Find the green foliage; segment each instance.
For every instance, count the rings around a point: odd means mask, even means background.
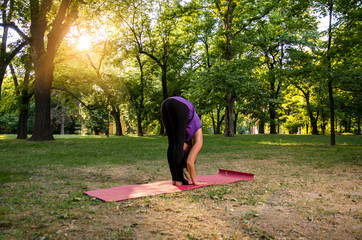
[[[205,131],[218,133],[225,128],[223,118],[227,104],[225,97],[228,91],[235,97],[233,114],[238,114],[237,130],[247,131],[250,123],[269,126],[278,123],[289,129],[304,128],[314,122],[322,133],[328,133],[329,102],[326,81],[333,77],[336,119],[344,127],[339,131],[359,133],[361,117],[361,40],[360,5],[357,1],[334,1],[333,40],[329,54],[332,64],[330,72],[326,60],[324,35],[318,32],[317,17],[328,15],[328,1],[279,1],[273,0],[252,2],[247,0],[237,1],[224,0],[220,1],[196,0],[185,3],[177,1],[122,1],[108,0],[99,5],[97,1],[89,1],[80,5],[78,19],[62,44],[55,59],[56,67],[54,74],[52,110],[54,132],[58,132],[63,119],[61,111],[66,111],[65,124],[70,133],[80,129],[79,105],[83,108],[84,119],[89,120],[88,127],[103,131],[110,112],[117,110],[122,120],[126,121],[129,129],[134,129],[140,122],[144,132],[155,133],[160,129],[160,117],[159,108],[165,94],[182,96],[192,101],[202,119]],[[2,98],[0,108],[3,130],[15,132],[19,101],[9,73],[2,87]],[[23,1],[14,1],[13,16],[17,25],[26,32],[30,25],[30,5]],[[90,49],[77,49],[79,39],[85,36],[91,37]],[[20,59],[12,61],[19,76],[25,71]],[[60,2],[56,0],[48,16],[49,20],[53,20]],[[34,88],[30,82],[29,93]],[[297,95],[299,103],[294,102]]]
[[[4,114],[0,116],[0,132],[3,133],[12,133],[12,134],[16,133],[18,118],[19,117],[15,114]]]
[[[54,134],[58,134],[62,133],[69,134],[78,134],[81,127],[80,124],[81,119],[79,105],[75,100],[65,93],[54,90],[52,96],[51,102],[52,110],[51,108],[52,124],[52,129]]]
[[[85,120],[85,126],[90,130],[89,134],[93,134],[92,133],[93,130],[95,135],[99,135],[101,133],[105,133],[107,129],[107,125],[109,120],[109,116],[108,112],[103,106],[99,106],[93,105],[93,109],[92,110],[88,112],[88,116]]]
[[[285,123],[284,125],[288,130],[290,134],[297,134],[299,129],[302,125],[300,121],[298,119],[288,118]]]

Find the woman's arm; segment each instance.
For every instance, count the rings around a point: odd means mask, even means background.
[[[187,160],[187,169],[189,173],[192,183],[192,184],[196,185],[200,185],[202,183],[197,182],[196,179],[195,168],[195,164],[196,158],[198,154],[201,149],[203,144],[203,140],[202,129],[200,128],[195,134],[192,140],[192,146],[189,153]]]

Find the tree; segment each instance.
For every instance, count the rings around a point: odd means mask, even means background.
[[[123,10],[118,13],[117,15],[125,24],[129,29],[133,36],[132,40],[138,48],[138,52],[147,56],[154,61],[161,69],[161,78],[163,93],[163,99],[168,98],[167,83],[167,78],[168,62],[169,58],[173,53],[172,41],[176,39],[172,35],[172,31],[175,26],[174,22],[166,17],[161,18],[167,10],[170,10],[170,6],[165,2],[157,1],[153,10],[145,0],[140,2],[130,2],[122,6]],[[154,26],[151,26],[151,20],[147,13],[151,13],[154,14]]]
[[[139,77],[136,77],[137,81],[131,81],[133,80],[131,76],[129,78],[127,82],[127,87],[129,91],[128,92],[130,103],[129,102],[130,109],[134,110],[135,112],[137,124],[137,132],[138,136],[143,136],[143,132],[142,121],[144,119],[144,115],[145,93],[145,85],[144,67],[146,63],[145,61],[142,61],[140,54],[136,54],[136,58],[139,70]]]
[[[62,60],[58,65],[55,71],[55,76],[54,88],[65,92],[77,101],[87,109],[90,114],[93,111],[97,112],[91,116],[93,120],[105,115],[107,109],[114,119],[116,127],[116,136],[122,136],[123,134],[121,123],[121,112],[120,105],[124,97],[123,88],[123,80],[120,76],[121,70],[113,65],[119,62],[112,62],[115,55],[118,55],[117,47],[114,42],[110,33],[100,27],[102,23],[96,19],[87,22],[87,26],[77,26],[84,30],[79,31],[73,29],[69,37],[67,46],[63,45],[60,52],[58,60]],[[79,36],[84,34],[84,31],[93,36],[94,40],[89,45],[89,49],[76,49],[79,42]],[[102,31],[102,37],[98,38],[94,37]],[[98,120],[93,122],[101,123]]]
[[[255,27],[255,24],[260,21],[277,5],[278,1],[257,1],[254,5],[247,1],[223,0],[224,1],[216,0],[212,1],[213,11],[222,24],[221,28],[219,30],[219,36],[223,38],[220,42],[221,57],[227,62],[233,62],[238,55],[236,46],[238,42],[236,38],[242,33],[248,32]],[[234,80],[227,78],[224,84],[226,85],[225,98],[226,103],[225,110],[225,125],[224,136],[229,137],[234,136],[234,122],[233,118],[234,112],[234,106],[237,96],[234,89],[236,89]]]
[[[136,113],[137,129],[138,136],[143,136],[143,131],[142,122],[145,116],[145,111],[144,107],[145,103],[145,78],[144,69],[146,62],[141,58],[140,49],[142,44],[143,32],[148,24],[149,18],[145,12],[149,11],[147,2],[130,1],[128,2],[113,2],[109,4],[109,9],[106,10],[113,14],[112,19],[119,32],[117,37],[118,41],[123,43],[118,45],[118,52],[120,52],[117,57],[118,64],[123,65],[125,64],[134,66],[133,65],[132,57],[136,60],[138,71],[132,71],[132,73],[127,72],[127,77],[124,79],[126,87],[129,104],[128,104],[130,112]],[[113,10],[116,5],[121,11],[115,13]],[[119,25],[120,20],[123,24]]]
[[[3,133],[7,133],[16,134],[17,129],[17,125],[19,114],[19,110],[17,93],[14,87],[14,83],[13,79],[9,76],[4,77],[3,88],[3,97],[1,101],[0,108],[0,132]]]
[[[29,140],[35,141],[50,140],[55,140],[51,131],[50,108],[51,90],[54,77],[53,74],[55,65],[54,64],[54,59],[57,53],[59,47],[64,37],[69,30],[71,25],[77,17],[79,1],[73,0],[62,0],[59,6],[54,5],[52,0],[30,0],[31,20],[30,30],[31,40],[32,61],[34,65],[35,75],[35,88],[34,92],[35,100],[35,126],[33,135]],[[49,19],[50,16],[54,16],[52,20]]]
[[[14,83],[15,90],[17,97],[18,102],[17,106],[19,106],[20,110],[18,122],[17,133],[17,139],[27,139],[28,129],[28,120],[29,114],[30,100],[32,97],[34,92],[32,84],[33,82],[33,77],[31,73],[33,70],[31,62],[30,52],[29,54],[30,49],[28,49],[28,52],[23,54],[19,59],[18,64],[18,68],[24,68],[23,79],[21,83],[18,77],[13,65],[11,63],[10,66],[11,72]],[[17,72],[22,73],[22,71],[17,71]]]
[[[198,40],[189,55],[183,57],[189,59],[189,63],[183,69],[185,78],[190,80],[185,80],[181,81],[188,84],[183,84],[186,90],[183,94],[187,98],[193,102],[200,116],[205,115],[209,115],[212,121],[213,131],[214,134],[221,134],[221,127],[224,121],[225,116],[224,111],[224,102],[223,93],[218,91],[209,77],[212,76],[212,68],[218,61],[215,53],[216,47],[214,44],[216,34],[215,32],[217,20],[214,18],[211,10],[203,7],[199,12],[195,11],[191,4],[191,9],[185,8],[185,12],[183,16],[193,18],[188,20],[191,24],[192,28],[191,34],[196,35]],[[177,82],[177,86],[179,87],[181,83]]]
[[[328,6],[329,10],[328,9],[329,15],[329,19],[328,36],[328,40],[326,53],[327,57],[328,69],[329,74],[328,75],[328,93],[329,97],[330,115],[330,120],[331,136],[330,145],[333,145],[332,146],[336,144],[335,139],[335,116],[334,107],[333,86],[333,78],[331,74],[332,68],[331,48],[332,40],[332,24],[334,0],[329,0]]]
[[[303,34],[301,39],[295,43],[295,47],[289,50],[288,52],[290,59],[288,63],[288,82],[297,89],[298,89],[305,101],[305,108],[310,121],[313,135],[318,135],[318,119],[321,112],[320,96],[323,90],[322,86],[323,86],[318,76],[320,71],[318,64],[316,52],[316,44],[318,41],[319,34],[316,34],[316,31],[308,31]]]
[[[18,26],[13,20],[16,19],[15,21],[21,24],[26,23],[27,19],[23,10],[27,4],[21,1],[11,0],[4,0],[1,6],[1,18],[2,22],[0,24],[2,28],[1,42],[0,53],[0,101],[1,99],[1,89],[2,85],[6,72],[7,67],[13,59],[21,50],[25,46],[29,43],[29,38]],[[14,30],[20,37],[17,41],[9,43],[9,30],[10,28]]]
[[[269,119],[268,114],[268,104],[270,100],[268,92],[264,90],[263,86],[262,75],[263,74],[259,67],[255,67],[254,70],[255,74],[250,80],[248,90],[245,94],[245,99],[241,107],[241,113],[249,117],[250,118],[255,120],[258,125],[259,134],[265,134],[265,125]]]
[[[118,11],[116,18],[121,19],[124,24],[129,30],[131,34],[128,38],[137,48],[139,54],[147,56],[150,59],[160,68],[161,72],[162,96],[160,103],[169,96],[168,84],[169,80],[170,72],[175,72],[180,69],[184,62],[178,56],[182,54],[189,49],[191,49],[196,39],[188,31],[191,24],[182,17],[178,15],[178,1],[165,1],[161,0],[156,2],[142,1],[134,1],[122,3],[116,6],[122,11]],[[160,134],[164,134],[164,129],[162,123]],[[172,66],[177,66],[176,69],[172,69]]]
[[[251,36],[253,40],[252,44],[260,51],[261,68],[264,73],[264,85],[265,90],[269,95],[268,107],[270,127],[270,134],[277,134],[277,112],[281,102],[280,95],[286,87],[286,70],[289,68],[287,64],[290,59],[290,52],[292,52],[301,45],[308,48],[307,39],[311,38],[306,34],[316,29],[315,18],[309,14],[305,14],[311,7],[310,1],[291,2],[287,1],[280,1],[278,6],[271,11],[266,18],[259,22],[258,29]]]
[[[96,86],[100,88],[99,94],[103,96],[106,101],[105,105],[109,105],[111,109],[110,113],[114,119],[116,126],[116,136],[123,136],[122,130],[121,119],[120,121],[121,115],[121,111],[119,106],[121,102],[123,96],[122,91],[122,87],[121,79],[110,68],[106,66],[105,60],[106,56],[108,56],[111,54],[107,54],[108,48],[107,49],[108,44],[108,40],[106,39],[103,44],[103,48],[100,49],[100,55],[97,63],[87,52],[86,54],[89,61],[89,64],[96,74],[97,78]]]
[[[328,25],[326,46],[322,59],[325,69],[324,73],[328,88],[331,136],[330,143],[332,146],[336,144],[335,135],[335,108],[334,91],[336,86],[343,82],[343,79],[352,79],[348,76],[358,76],[358,71],[360,74],[360,64],[355,65],[357,62],[361,62],[360,54],[361,50],[360,43],[360,31],[361,27],[360,20],[360,11],[361,5],[360,1],[354,0],[350,1],[338,0],[320,0],[315,3],[322,16],[328,16]],[[357,83],[359,78],[352,77]]]

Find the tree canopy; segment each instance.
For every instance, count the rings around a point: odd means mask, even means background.
[[[84,133],[84,131],[109,134],[110,122],[114,122],[117,136],[129,133],[136,133],[140,136],[146,133],[164,134],[159,109],[163,100],[171,96],[182,96],[192,101],[203,122],[203,131],[231,137],[238,133],[248,133],[257,126],[258,132],[274,134],[281,133],[331,134],[331,145],[335,144],[334,133],[361,133],[361,44],[361,3],[357,1],[332,0],[328,1],[299,1],[277,0],[260,1],[240,0],[192,0],[188,1],[170,0],[83,1],[79,0],[5,0],[1,6],[0,117],[0,133],[20,132],[19,138],[27,138],[26,134],[32,134],[31,140],[53,140],[53,133]],[[327,28],[320,30],[321,21],[326,22]]]

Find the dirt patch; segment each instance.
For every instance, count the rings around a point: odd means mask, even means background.
[[[254,180],[249,182],[244,181],[228,185],[212,186],[178,193],[159,195],[113,203],[105,203],[83,195],[83,191],[129,184],[137,184],[169,179],[168,167],[165,163],[146,162],[142,166],[136,165],[117,167],[113,165],[97,167],[79,167],[71,169],[56,169],[34,172],[26,182],[6,183],[3,197],[12,201],[3,206],[0,213],[0,228],[2,236],[14,236],[19,239],[35,238],[40,239],[362,239],[361,167],[341,166],[337,168],[317,169],[312,166],[278,162],[277,160],[252,160],[228,161],[221,159],[216,166],[256,174]],[[207,164],[200,163],[198,167],[198,175],[214,174],[218,171]],[[21,190],[26,198],[19,198]],[[24,233],[20,231],[23,227],[28,230]]]
[[[154,196],[116,203],[105,213],[108,217],[102,220],[105,225],[118,227],[119,235],[130,239],[273,239],[361,239],[362,233],[361,215],[360,168],[317,169],[306,166],[297,166],[293,164],[281,164],[276,161],[243,161],[243,165],[248,167],[244,170],[236,163],[220,162],[219,165],[226,165],[231,169],[255,173],[257,177],[252,181],[220,186],[213,186],[186,192]],[[132,181],[149,181],[152,176],[136,166],[125,169],[108,168],[105,172],[114,178],[119,178],[123,173],[126,179],[128,173],[135,173],[140,177]],[[161,180],[167,178],[168,172],[166,168],[154,179]],[[199,175],[209,171],[206,165],[204,171],[200,170]],[[203,168],[202,164],[199,169]]]

